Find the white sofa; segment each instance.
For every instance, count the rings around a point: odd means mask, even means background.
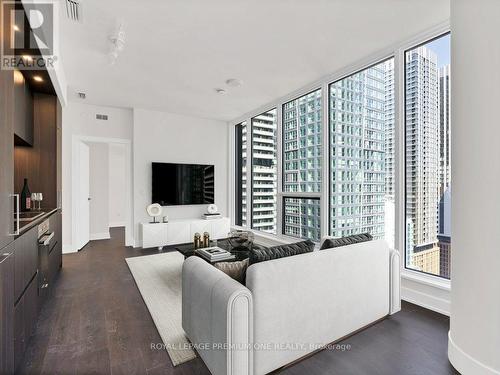
[[[186,334],[213,375],[258,375],[265,374],[292,362],[316,350],[321,346],[334,342],[388,315],[400,311],[400,261],[398,252],[390,249],[383,239],[309,253],[258,263],[250,266],[247,271],[246,287],[198,257],[190,257],[184,263],[182,274],[182,323]]]

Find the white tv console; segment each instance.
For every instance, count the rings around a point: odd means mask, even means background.
[[[211,239],[216,239],[227,238],[230,231],[230,219],[226,217],[215,219],[183,219],[171,220],[167,223],[141,223],[142,241],[142,247],[147,248],[156,247],[160,248],[169,245],[173,245],[192,242],[195,233],[200,233],[202,236],[205,231],[209,233]]]

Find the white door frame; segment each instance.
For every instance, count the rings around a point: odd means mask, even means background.
[[[76,227],[79,229],[78,236],[76,243],[76,249],[81,249],[88,244],[90,237],[90,204],[89,200],[90,194],[90,149],[89,144],[80,141],[77,146],[78,147],[79,163],[78,161],[79,173],[78,194],[75,200],[79,215],[77,219]],[[88,181],[82,180],[86,177]]]
[[[73,245],[80,243],[79,239],[80,237],[78,229],[78,218],[80,209],[79,205],[74,204],[75,200],[79,195],[80,179],[80,161],[79,142],[92,143],[104,143],[108,144],[113,143],[122,144],[125,146],[126,168],[126,181],[128,182],[125,187],[126,191],[126,214],[125,237],[125,246],[134,246],[133,227],[133,213],[132,206],[133,198],[132,185],[133,181],[132,166],[131,140],[118,138],[97,137],[78,135],[73,135],[72,144],[72,231]]]

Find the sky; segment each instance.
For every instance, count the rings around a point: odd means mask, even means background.
[[[425,46],[433,51],[437,54],[438,60],[438,67],[441,67],[450,63],[450,33],[444,36],[432,41],[432,42],[425,44]]]

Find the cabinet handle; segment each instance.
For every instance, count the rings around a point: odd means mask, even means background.
[[[19,194],[11,194],[10,197],[15,197],[16,199],[16,229],[14,233],[13,233],[9,235],[16,236],[20,234],[20,205]]]

